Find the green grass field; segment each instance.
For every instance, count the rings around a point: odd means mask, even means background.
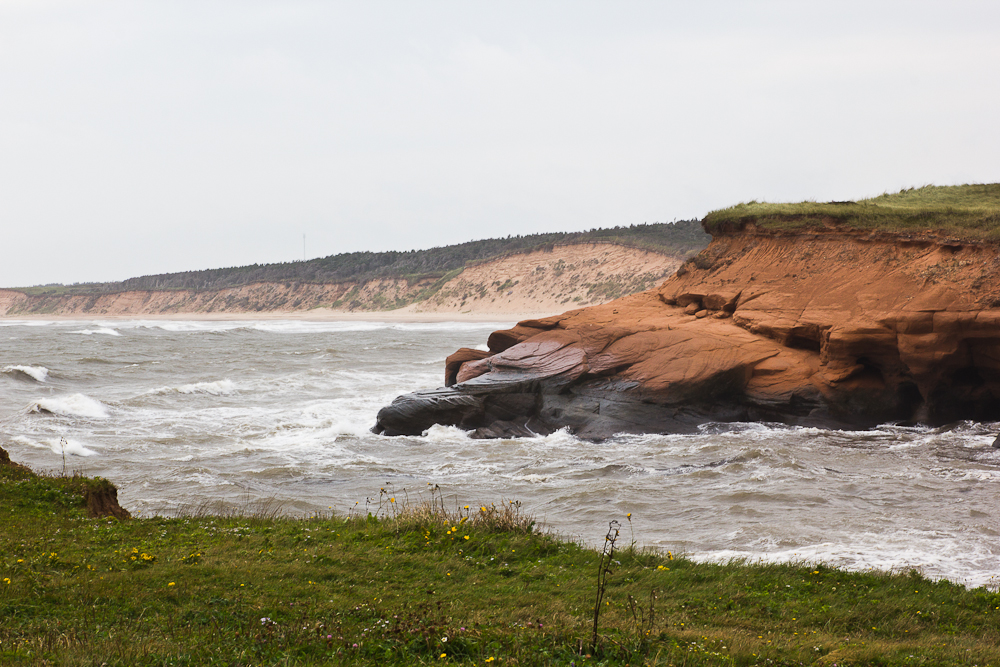
[[[628,517],[617,517],[623,524],[601,608],[597,645],[591,644],[600,552],[536,531],[517,503],[507,501],[447,509],[433,488],[409,503],[384,492],[362,516],[282,518],[262,505],[242,516],[193,516],[181,518],[91,519],[84,514],[81,479],[41,476],[0,465],[0,665],[768,665],[999,665],[1000,656],[1000,597],[995,589],[968,589],[944,581],[932,582],[915,573],[851,573],[807,565],[707,564],[631,547]],[[594,525],[594,538],[601,541],[608,526]]]
[[[877,197],[848,202],[767,203],[754,201],[711,212],[704,220],[705,230],[712,234],[742,228],[750,222],[764,229],[790,231],[837,226],[842,226],[862,230],[907,233],[924,230],[939,230],[962,240],[1000,241],[1000,184],[954,186],[929,186],[904,190],[894,194],[884,194]]]

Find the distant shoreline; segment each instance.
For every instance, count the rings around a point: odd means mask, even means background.
[[[411,323],[468,322],[509,322],[548,317],[558,313],[548,312],[479,312],[473,313],[451,312],[416,312],[406,309],[386,311],[345,312],[322,308],[304,311],[224,312],[87,314],[28,314],[0,316],[0,322],[23,321],[117,321],[150,320],[170,321],[175,320],[206,321],[283,320],[326,322],[388,322]]]
[[[129,317],[192,318],[212,320],[242,318],[341,321],[441,322],[446,321],[482,322],[547,316],[600,303],[655,287],[680,267],[682,258],[621,246],[605,244],[576,244],[516,254],[468,266],[437,278],[378,278],[365,282],[309,283],[289,281],[257,282],[221,288],[136,289],[85,293],[82,286],[55,288],[53,293],[42,287],[23,290],[0,288],[0,317],[54,318]]]

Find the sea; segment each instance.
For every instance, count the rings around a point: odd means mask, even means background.
[[[121,504],[138,516],[275,511],[296,517],[376,511],[383,489],[401,502],[427,500],[435,487],[449,506],[518,502],[543,528],[564,538],[594,545],[602,543],[610,521],[621,523],[622,541],[706,561],[750,560],[825,564],[851,570],[917,571],[932,578],[995,588],[1000,578],[1000,450],[992,448],[1000,423],[959,422],[936,428],[887,424],[864,432],[792,427],[774,423],[706,424],[690,435],[621,435],[596,444],[564,432],[516,439],[475,440],[455,427],[434,427],[419,437],[388,437],[371,434],[377,411],[399,394],[442,385],[445,357],[460,347],[482,348],[490,332],[514,323],[436,323],[139,320],[0,321],[0,444],[14,460],[41,471],[106,477],[117,485]]]

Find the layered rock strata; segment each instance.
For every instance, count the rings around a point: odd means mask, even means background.
[[[717,234],[708,248],[658,288],[546,319],[528,320],[489,336],[489,352],[462,349],[447,360],[445,387],[402,396],[380,412],[374,431],[390,435],[420,433],[433,424],[456,425],[481,437],[517,436],[566,428],[583,438],[602,439],[616,433],[686,433],[709,421],[769,421],[829,427],[867,428],[890,420],[938,424],[960,419],[1000,420],[1000,250],[996,245],[943,238],[930,233],[903,236],[832,230],[790,234],[756,232],[752,229]]]

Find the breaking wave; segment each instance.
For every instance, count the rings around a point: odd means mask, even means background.
[[[82,443],[74,439],[58,438],[50,438],[39,441],[34,441],[21,435],[12,439],[16,442],[32,447],[42,449],[48,449],[57,454],[62,454],[85,457],[96,455],[97,452],[89,448]]]
[[[121,336],[122,334],[115,330],[109,327],[97,327],[99,328],[70,331],[69,333],[85,335],[92,335],[97,334],[113,336]]]
[[[27,377],[32,379],[37,382],[42,383],[46,382],[50,370],[42,366],[33,366],[11,365],[3,368],[2,373],[9,375],[16,378],[23,378]]]
[[[212,382],[203,382],[179,385],[174,387],[166,386],[150,390],[144,393],[148,395],[183,394],[206,394],[218,396],[221,395],[229,395],[236,392],[236,385],[229,378]]]
[[[76,417],[90,419],[106,419],[110,416],[107,407],[99,401],[85,395],[80,393],[41,399],[31,406],[31,411],[69,417]]]

